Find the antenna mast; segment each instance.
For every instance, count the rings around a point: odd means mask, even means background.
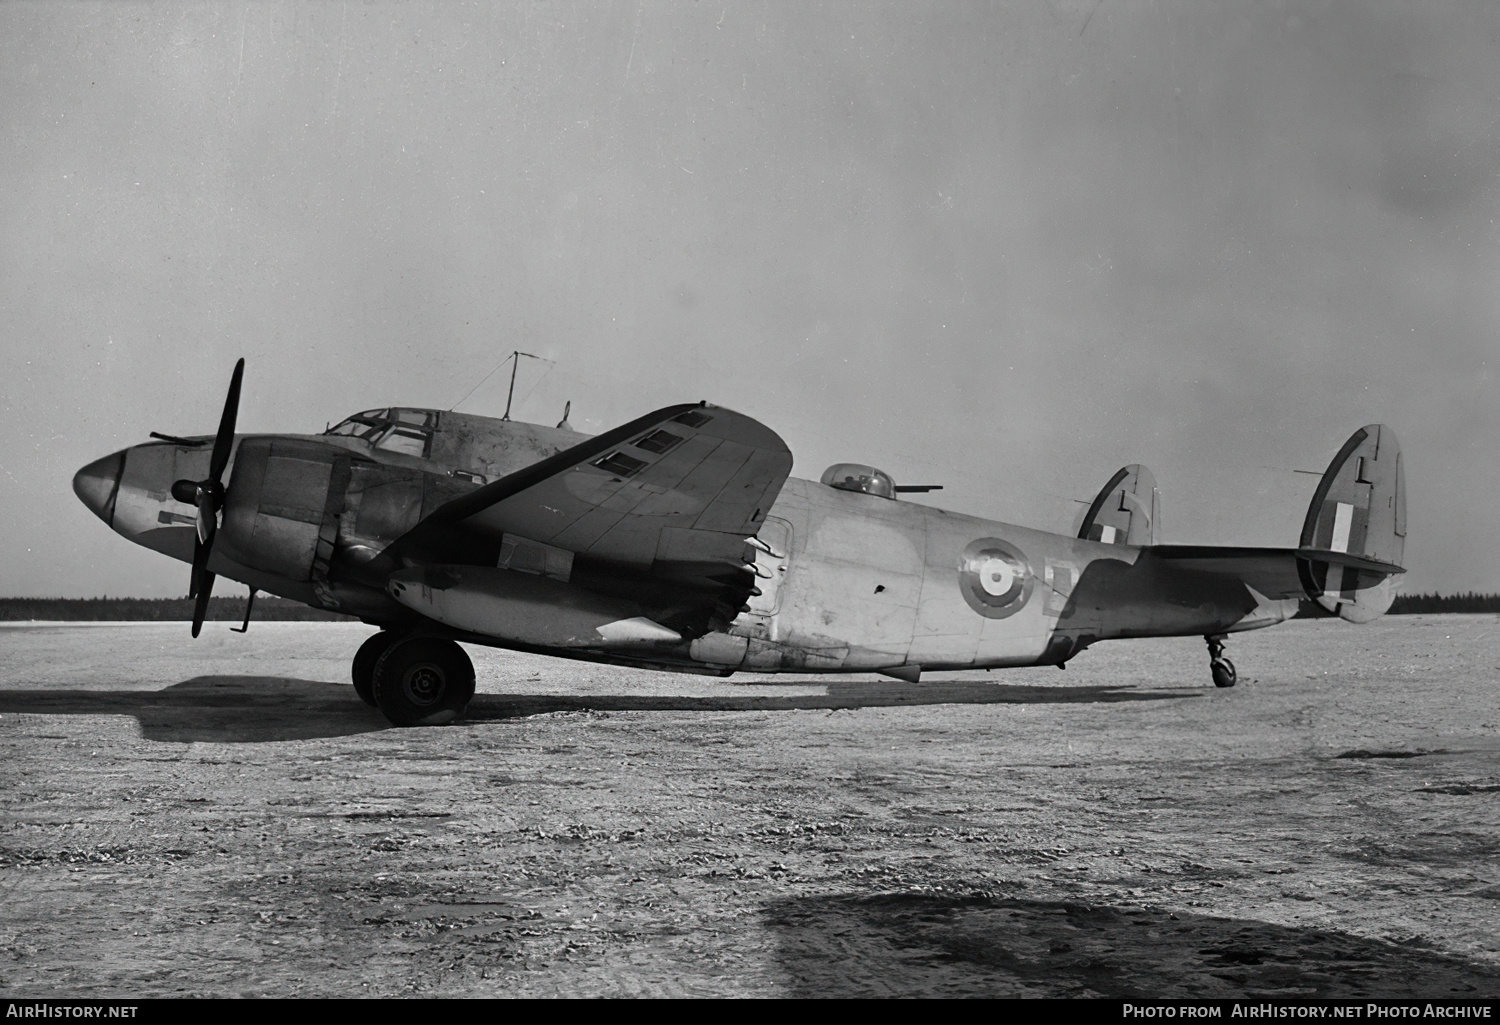
[[[509,421],[512,402],[519,361],[519,357],[524,356],[535,359],[543,359],[533,354],[515,351],[511,355],[513,364],[506,409],[502,421]]]
[[[474,394],[495,372],[499,371],[506,361],[513,361],[513,365],[507,400],[507,405],[503,420],[509,421],[518,366],[518,357],[524,356],[545,362],[552,363],[553,361],[528,353],[515,350],[501,361],[458,401],[448,408],[450,412]]]

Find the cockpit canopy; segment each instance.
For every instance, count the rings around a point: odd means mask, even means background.
[[[896,499],[896,488],[892,478],[882,471],[867,465],[850,463],[839,463],[831,466],[823,473],[820,479],[822,483],[838,489],[869,494],[889,499]]]
[[[431,410],[407,408],[389,408],[365,411],[354,415],[327,430],[324,434],[361,438],[379,450],[426,458],[430,454],[432,436],[438,428],[439,413]]]

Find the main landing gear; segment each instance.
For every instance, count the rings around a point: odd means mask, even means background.
[[[442,637],[381,631],[364,642],[353,659],[352,676],[356,692],[365,703],[378,708],[396,726],[442,725],[454,721],[464,712],[475,691],[475,673],[469,657],[456,642]]]
[[[1212,679],[1217,688],[1232,688],[1237,682],[1237,673],[1234,665],[1224,654],[1225,635],[1207,635],[1205,639],[1207,643],[1211,660],[1210,664]]]

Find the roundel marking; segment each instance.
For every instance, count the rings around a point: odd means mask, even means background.
[[[1009,617],[1025,606],[1033,592],[1035,578],[1024,555],[1014,545],[996,538],[981,538],[968,544],[959,559],[959,582],[962,595],[971,608],[987,618],[997,619]]]

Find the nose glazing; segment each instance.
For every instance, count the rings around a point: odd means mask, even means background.
[[[108,524],[112,524],[115,503],[123,467],[125,453],[121,451],[92,462],[79,470],[73,478],[73,489],[84,505]]]

